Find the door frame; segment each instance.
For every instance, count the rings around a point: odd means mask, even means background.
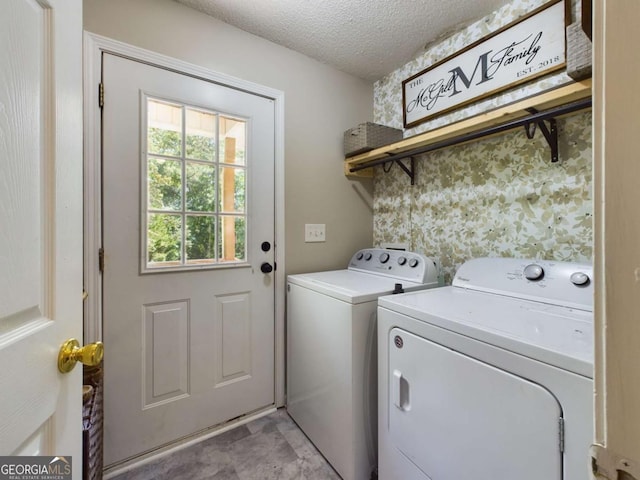
[[[275,271],[274,296],[275,380],[274,389],[275,407],[285,406],[285,275],[284,250],[285,238],[284,213],[284,95],[282,91],[220,73],[180,60],[85,31],[83,67],[84,73],[84,254],[85,289],[88,295],[84,307],[84,343],[102,340],[102,276],[99,269],[99,250],[102,245],[102,183],[101,172],[102,150],[102,111],[99,105],[100,99],[99,87],[102,77],[102,53],[109,53],[158,67],[272,99],[274,103],[275,113],[274,123],[275,131],[274,173],[275,231],[274,260],[278,267]]]

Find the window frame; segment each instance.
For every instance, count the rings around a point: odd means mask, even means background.
[[[250,203],[250,133],[251,119],[243,116],[189,103],[160,95],[141,91],[140,100],[140,176],[139,180],[140,192],[140,231],[139,274],[147,274],[239,268],[247,268],[251,266],[249,245],[250,231],[249,219]],[[180,133],[181,143],[181,155],[177,157],[160,154],[153,154],[148,152],[149,114],[148,109],[149,101],[156,101],[181,108],[182,129]],[[180,216],[181,220],[181,258],[178,264],[151,266],[148,260],[149,215],[155,213]],[[149,202],[148,163],[150,158],[166,159],[172,161],[179,161],[181,170],[181,209],[174,211],[155,209],[150,208]],[[215,115],[215,158],[211,161],[188,158],[186,154],[186,137],[187,133],[186,116],[187,108]],[[215,170],[215,189],[214,210],[205,212],[186,210],[186,168],[188,162],[213,166]],[[215,226],[215,238],[214,243],[215,258],[212,262],[194,263],[186,263],[187,220],[188,216],[204,216],[213,218]],[[232,164],[222,161],[220,157],[220,118],[241,121],[245,124],[244,160],[242,164]],[[221,207],[220,180],[222,168],[231,168],[244,170],[244,212],[223,212]],[[222,260],[218,249],[224,248],[221,236],[222,219],[226,217],[244,218],[244,241],[245,259],[236,261]]]

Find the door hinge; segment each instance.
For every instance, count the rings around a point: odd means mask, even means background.
[[[102,108],[104,107],[104,84],[102,83],[100,83],[98,87],[99,93],[98,104],[99,102],[99,107]]]
[[[560,452],[564,452],[565,436],[565,424],[564,420],[561,416],[558,421],[559,425],[559,446]]]
[[[98,257],[99,269],[100,273],[103,273],[104,271],[104,249],[101,247],[98,252]]]

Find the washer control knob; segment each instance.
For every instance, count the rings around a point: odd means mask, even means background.
[[[372,257],[372,254],[369,252],[367,252],[364,257],[366,261],[370,261]]]
[[[570,277],[570,281],[575,285],[579,286],[583,286],[587,285],[590,281],[590,279],[588,275],[582,272],[574,272]]]
[[[419,260],[415,258],[413,258],[409,261],[409,265],[411,268],[415,268],[419,264]]]
[[[406,257],[402,256],[400,256],[397,261],[397,263],[401,266],[405,265],[407,261]]]
[[[356,260],[362,260],[362,259],[364,255],[362,252],[358,252],[358,254],[356,256]]]
[[[385,252],[379,256],[379,259],[382,264],[383,264],[388,262],[390,258],[389,254]]]
[[[530,264],[525,267],[524,271],[524,275],[526,279],[534,281],[540,280],[544,277],[544,272],[543,268],[539,265],[535,264]]]

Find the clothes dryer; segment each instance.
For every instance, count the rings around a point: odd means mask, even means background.
[[[396,292],[419,290],[438,286],[438,269],[435,260],[416,253],[381,249],[364,249],[353,255],[347,269],[288,276],[287,292],[287,409],[289,414],[344,480],[369,480],[376,463],[377,433],[377,399],[376,310],[378,297]]]
[[[485,258],[468,261],[458,270],[451,287],[380,298],[378,314],[379,377],[379,479],[384,480],[486,480],[507,479],[530,480],[582,480],[588,477],[588,451],[592,439],[593,361],[592,267],[586,264],[495,258]]]

